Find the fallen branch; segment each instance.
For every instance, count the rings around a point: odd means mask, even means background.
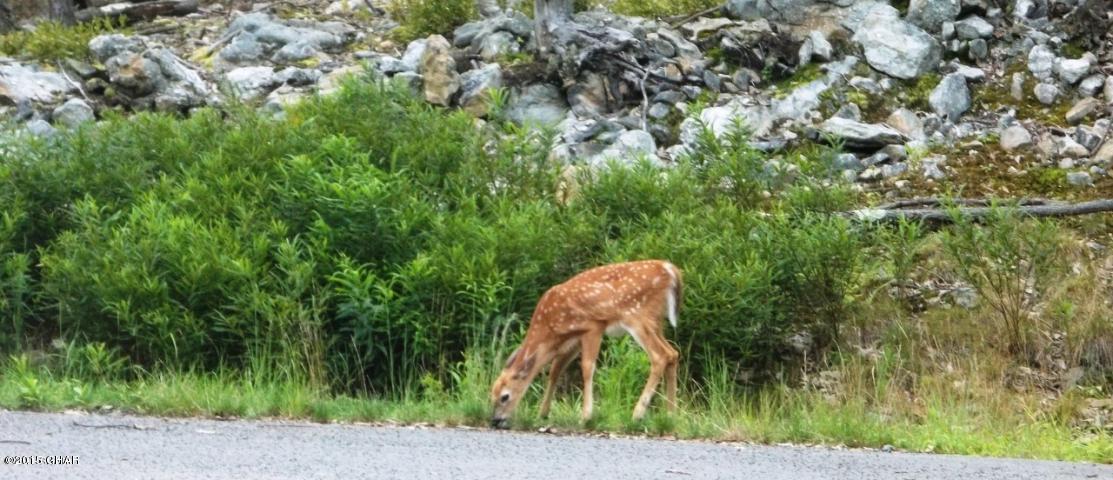
[[[197,11],[199,7],[199,0],[159,0],[149,2],[132,4],[128,3],[119,3],[99,7],[87,8],[76,12],[75,17],[78,22],[87,22],[99,18],[115,18],[124,17],[127,23],[153,19],[160,16],[184,16]]]
[[[935,224],[944,224],[952,222],[951,212],[943,206],[947,203],[936,199],[914,199],[881,206],[840,213],[850,219],[878,222],[895,222],[903,219]],[[1057,202],[1037,199],[1019,201],[1014,208],[1022,215],[1034,217],[1062,217],[1083,215],[1106,212],[1113,212],[1113,199],[1104,199],[1078,203]],[[977,220],[987,217],[994,209],[987,200],[959,200],[951,203],[967,206],[957,206],[957,213],[961,216]]]
[[[142,431],[151,429],[151,427],[147,427],[134,424],[109,424],[97,425],[85,424],[75,421],[71,423],[77,427],[101,429],[129,429]]]

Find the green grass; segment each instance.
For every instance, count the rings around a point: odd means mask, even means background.
[[[0,35],[0,54],[21,58],[28,58],[43,61],[57,61],[70,58],[82,60],[88,60],[90,56],[88,45],[89,41],[96,36],[121,31],[125,24],[124,19],[100,18],[72,27],[68,27],[56,22],[49,21],[38,24],[34,31],[18,31]]]
[[[672,416],[663,411],[658,400],[643,423],[628,418],[640,385],[640,377],[616,378],[614,364],[597,372],[595,418],[585,426],[579,419],[579,389],[566,389],[554,404],[548,421],[535,416],[541,382],[535,382],[530,398],[520,408],[513,428],[528,431],[547,425],[561,433],[608,432],[636,435],[769,443],[823,444],[873,448],[889,445],[907,451],[1113,463],[1113,437],[1108,433],[1081,434],[1054,422],[1031,419],[1021,414],[1005,415],[991,406],[961,401],[942,395],[922,398],[926,413],[917,419],[859,400],[835,403],[817,392],[774,386],[754,391],[737,391],[727,384],[712,382],[682,396],[680,412]],[[96,409],[109,405],[130,413],[165,416],[305,419],[320,422],[347,422],[432,423],[445,426],[486,426],[489,410],[479,383],[434,399],[415,391],[393,398],[359,397],[330,394],[296,382],[276,382],[248,378],[232,373],[195,373],[147,374],[129,381],[87,382],[38,372],[35,396],[27,396],[25,378],[9,369],[0,379],[0,408],[37,410]]]

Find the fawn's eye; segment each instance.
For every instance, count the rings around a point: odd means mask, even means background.
[[[500,403],[504,403],[508,402],[510,398],[510,394],[508,393],[503,393],[500,398]]]

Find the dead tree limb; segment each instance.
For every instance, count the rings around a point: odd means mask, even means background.
[[[150,2],[129,4],[123,3],[84,9],[76,12],[76,19],[80,22],[87,22],[97,18],[115,18],[124,17],[128,23],[153,19],[160,16],[183,16],[197,11],[199,7],[199,0],[159,0]]]
[[[932,199],[915,199],[876,207],[840,213],[844,217],[856,220],[884,223],[898,222],[902,219],[938,225],[952,223],[952,213],[944,205],[944,201]],[[1103,199],[1078,203],[1057,202],[1037,199],[1017,202],[1013,208],[1021,215],[1040,218],[1075,216],[1106,212],[1113,212],[1113,199]],[[976,220],[984,219],[995,209],[988,200],[966,200],[953,202],[957,205],[957,212],[960,216]]]

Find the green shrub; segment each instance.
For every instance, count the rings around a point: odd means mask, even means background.
[[[974,288],[980,300],[994,312],[1005,349],[1026,359],[1033,359],[1037,317],[1031,314],[1031,310],[1044,296],[1049,285],[1048,281],[1056,266],[1056,255],[1060,248],[1057,227],[1046,220],[1023,219],[1015,209],[998,205],[993,208],[983,227],[954,209],[951,214],[954,225],[943,237],[943,246],[959,277]]]
[[[474,0],[391,0],[388,10],[392,18],[401,25],[394,33],[400,40],[408,41],[434,34],[449,36],[456,27],[473,19],[477,16]]]
[[[579,271],[604,262],[647,257],[669,258],[685,270],[689,283],[677,339],[695,372],[726,357],[734,366],[764,373],[788,368],[802,353],[787,347],[789,337],[804,335],[819,349],[834,339],[859,262],[857,233],[848,223],[819,213],[836,208],[846,194],[838,187],[822,187],[805,172],[797,181],[768,179],[762,154],[748,147],[743,130],[718,140],[708,136],[677,168],[614,164],[582,176],[580,194],[568,204],[555,201],[561,164],[550,159],[551,137],[492,123],[478,130],[467,115],[432,109],[402,89],[357,81],[347,82],[335,97],[311,99],[277,120],[234,106],[225,115],[203,111],[184,120],[150,113],[64,134],[55,141],[23,144],[0,153],[0,191],[9,223],[0,254],[21,260],[2,277],[3,308],[21,312],[21,320],[3,325],[5,336],[95,344],[141,369],[241,370],[254,378],[281,377],[339,389],[399,393],[433,380],[451,388],[456,365],[470,357],[495,358],[520,337],[541,293]],[[820,171],[801,163],[801,172]]]
[[[88,48],[89,41],[96,36],[118,31],[125,26],[124,18],[99,18],[88,22],[84,22],[74,26],[65,26],[57,22],[49,21],[37,24],[33,31],[18,31],[0,35],[0,54],[16,57],[25,57],[43,61],[56,61],[70,58],[88,60],[90,56]]]

